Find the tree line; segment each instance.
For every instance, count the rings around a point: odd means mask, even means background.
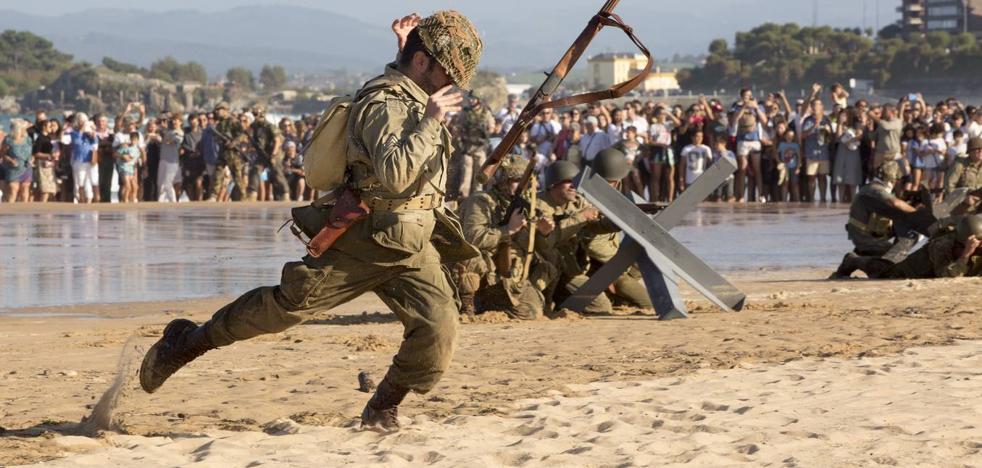
[[[51,41],[26,31],[7,30],[0,34],[0,95],[16,94],[21,95],[51,84],[67,71],[78,72],[79,67],[91,67],[84,63],[76,64],[72,55],[57,50]],[[112,72],[139,75],[145,78],[156,79],[172,83],[190,82],[208,83],[207,69],[198,62],[190,61],[183,63],[172,57],[165,57],[154,62],[148,67],[142,67],[116,60],[110,57],[104,57],[101,65]],[[229,69],[226,73],[227,80],[244,89],[251,91],[260,89],[267,92],[279,90],[286,86],[287,76],[285,69],[278,65],[264,65],[257,78],[248,68],[237,67]]]
[[[870,31],[824,27],[802,27],[792,23],[783,25],[767,23],[745,32],[737,33],[732,47],[725,39],[717,39],[709,45],[707,58],[703,65],[678,72],[682,88],[699,90],[734,89],[752,84],[758,87],[776,89],[807,86],[814,82],[844,82],[851,78],[872,80],[878,87],[898,87],[909,81],[931,79],[970,80],[982,69],[982,50],[977,39],[970,33],[952,35],[946,32],[903,34],[896,25],[885,28],[873,39]]]

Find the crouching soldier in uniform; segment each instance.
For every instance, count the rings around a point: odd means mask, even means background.
[[[527,212],[514,211],[506,223],[502,223],[528,164],[521,156],[511,155],[504,160],[495,174],[493,185],[488,191],[476,194],[464,200],[459,208],[465,239],[481,251],[481,256],[455,265],[453,270],[462,302],[461,311],[466,314],[494,310],[503,311],[513,318],[535,320],[543,314],[545,305],[543,291],[556,280],[557,272],[555,266],[533,257],[529,272],[524,271],[528,246]],[[552,218],[543,217],[537,219],[535,228],[543,237],[551,234],[555,227]]]
[[[897,262],[902,260],[916,243],[917,235],[903,221],[905,217],[918,213],[918,209],[894,195],[893,189],[900,177],[899,166],[892,164],[888,164],[881,167],[873,181],[861,188],[851,204],[848,223],[845,227],[849,240],[853,242],[855,249],[846,255],[836,272],[831,275],[830,279],[842,279],[849,278],[854,270],[847,268],[847,260],[852,257],[861,256],[883,257],[890,253],[890,261]]]
[[[982,251],[978,250],[982,242],[982,217],[975,215],[962,217],[954,231],[929,240],[928,244],[916,251],[901,262],[894,264],[881,258],[869,256],[864,257],[854,256],[846,259],[849,268],[862,271],[874,279],[910,279],[951,278],[982,275]]]
[[[442,123],[447,113],[459,111],[462,96],[449,92],[453,83],[465,89],[475,72],[483,45],[471,21],[454,11],[442,11],[424,19],[408,33],[397,62],[386,67],[385,73],[367,83],[353,100],[348,121],[347,185],[371,208],[371,214],[355,222],[318,258],[310,256],[284,265],[280,285],[253,289],[216,312],[210,320],[201,325],[182,319],[172,321],[145,356],[139,374],[142,389],[152,394],[177,370],[209,350],[265,334],[278,333],[302,322],[312,312],[338,306],[368,292],[374,292],[395,314],[405,328],[404,339],[388,371],[361,414],[362,425],[398,430],[397,407],[411,390],[425,395],[439,382],[450,363],[455,348],[459,305],[449,278],[441,264],[460,261],[477,255],[477,250],[465,242],[455,216],[443,207],[443,190],[451,149],[449,132]]]
[[[635,264],[623,274],[611,285],[610,298],[614,304],[619,304],[646,309],[654,309],[645,287],[641,282],[641,274]],[[582,244],[586,252],[589,263],[588,276],[592,276],[607,262],[613,258],[620,246],[620,232],[605,232],[603,233],[588,233],[583,236]],[[613,187],[619,190],[622,182],[631,170],[631,166],[623,152],[615,147],[600,152],[596,157],[592,165],[592,171],[603,178]]]
[[[544,260],[557,266],[559,272],[558,280],[546,290],[547,307],[551,308],[552,304],[561,304],[570,294],[588,281],[589,258],[583,243],[584,238],[618,231],[617,227],[608,220],[601,219],[598,210],[592,206],[576,192],[572,182],[580,171],[574,163],[562,160],[554,163],[545,170],[545,190],[539,193],[537,203],[539,211],[543,217],[552,217],[556,227],[549,235],[540,235],[535,242],[535,250]],[[612,313],[612,306],[607,296],[601,293],[583,312],[592,313]]]

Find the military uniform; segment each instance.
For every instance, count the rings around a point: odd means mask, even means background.
[[[874,180],[860,189],[851,204],[848,223],[845,228],[849,239],[854,243],[856,254],[878,256],[886,253],[894,245],[894,224],[890,217],[885,215],[892,200],[896,199],[886,184],[878,180]]]
[[[967,188],[973,191],[982,188],[982,161],[974,163],[967,159],[956,161],[951,168],[947,177],[946,188],[946,193],[950,193],[955,190],[961,188]]]
[[[958,257],[961,250],[957,241],[957,234],[952,232],[932,239],[928,244],[915,252],[902,261],[892,266],[876,258],[868,257],[861,259],[859,268],[872,278],[887,279],[909,279],[954,278],[968,276],[982,276],[982,255],[971,256],[967,263],[959,261]]]
[[[221,189],[228,186],[228,175],[224,168],[228,168],[232,180],[245,198],[248,185],[248,164],[246,158],[240,149],[249,144],[245,128],[231,115],[216,124],[215,131],[220,135],[219,140],[220,141],[218,159],[215,174],[216,179],[210,190],[209,198],[216,198]],[[230,141],[223,141],[226,137]]]
[[[537,208],[543,216],[550,216],[554,219],[556,227],[548,236],[538,235],[535,245],[535,250],[545,261],[557,266],[559,280],[546,290],[547,303],[551,300],[556,304],[560,304],[576,290],[588,281],[590,260],[583,242],[583,238],[591,238],[605,234],[617,232],[618,228],[608,220],[587,220],[582,212],[591,205],[579,195],[571,202],[556,201],[546,190],[538,194]],[[590,303],[584,311],[590,313],[611,313],[612,305],[607,295],[601,294]]]
[[[451,195],[465,198],[481,190],[481,186],[477,179],[478,169],[482,167],[486,159],[489,145],[490,128],[494,123],[494,116],[484,105],[478,104],[472,106],[455,116],[453,130],[457,150],[451,168],[450,187],[449,191]]]
[[[633,265],[613,283],[612,299],[616,303],[622,303],[629,306],[645,309],[654,309],[646,288],[641,281],[641,274],[637,267]],[[582,243],[590,263],[589,272],[590,277],[594,274],[615,255],[620,246],[620,233],[609,232],[585,237]]]
[[[260,173],[263,168],[268,169],[268,176],[273,188],[273,194],[276,201],[286,200],[289,193],[289,186],[285,177],[283,163],[283,152],[276,146],[277,140],[282,141],[279,129],[263,117],[257,117],[256,121],[250,127],[253,137],[254,144],[262,151],[257,151],[257,161],[249,175],[249,189],[250,195],[256,191],[260,182]]]
[[[473,295],[477,312],[500,310],[515,318],[534,321],[545,312],[544,290],[555,282],[557,274],[556,268],[538,258],[534,258],[527,276],[523,272],[528,245],[529,226],[514,235],[509,234],[507,226],[503,226],[511,200],[510,196],[493,187],[489,190],[469,197],[461,203],[460,211],[465,239],[481,251],[481,256],[456,265],[454,271],[461,296]],[[509,271],[497,271],[497,255],[506,255]]]

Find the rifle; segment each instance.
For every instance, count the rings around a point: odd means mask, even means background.
[[[537,114],[546,109],[584,104],[607,99],[614,99],[622,96],[642,83],[650,72],[653,64],[650,52],[633,33],[633,29],[622,21],[613,11],[620,0],[607,0],[598,13],[592,17],[584,29],[573,43],[523,109],[516,122],[502,140],[482,167],[478,177],[481,184],[487,184],[493,177],[505,155],[509,153],[532,122]],[[558,88],[592,40],[605,27],[612,27],[622,30],[647,58],[646,67],[636,76],[605,90],[584,93],[551,101],[551,96]],[[534,172],[534,164],[529,164],[504,219],[505,224],[515,210],[528,208],[528,204],[522,197]]]

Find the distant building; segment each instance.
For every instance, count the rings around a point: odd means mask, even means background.
[[[646,57],[640,54],[626,53],[606,53],[594,56],[588,59],[590,70],[590,87],[595,88],[609,88],[615,84],[623,82],[640,73],[646,63]],[[639,88],[644,91],[679,90],[680,88],[677,78],[677,69],[670,72],[664,72],[656,68]]]
[[[900,25],[905,32],[927,32],[942,31],[955,34],[965,32],[969,32],[978,36],[982,34],[982,0],[902,0],[898,10],[901,14],[901,20]]]

